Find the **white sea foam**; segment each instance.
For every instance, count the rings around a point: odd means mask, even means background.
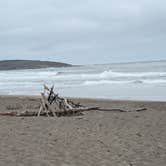
[[[83,84],[81,85],[87,86],[91,85],[95,85],[108,84],[124,84],[131,83],[131,81],[116,81],[104,80],[101,80],[97,81],[87,81],[83,82]]]
[[[86,81],[81,84],[85,86],[94,85],[109,84],[159,84],[161,83],[166,84],[166,80],[158,79],[160,80],[141,80],[127,81],[118,81],[106,80],[92,81]]]
[[[109,71],[105,71],[102,73],[98,75],[102,78],[111,77],[149,77],[153,76],[162,77],[166,77],[166,72],[135,72],[131,73],[123,72],[124,73],[120,72],[114,72],[111,70],[107,70]]]
[[[148,84],[166,84],[166,78],[165,80],[163,79],[158,79],[154,80],[144,80],[143,83]]]

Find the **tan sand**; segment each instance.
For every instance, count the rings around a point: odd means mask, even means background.
[[[25,118],[21,117],[0,117],[0,166],[166,166],[166,103],[162,102],[145,102],[123,101],[102,100],[84,99],[74,99],[88,106],[98,106],[106,108],[130,110],[129,111],[146,107],[149,110],[141,112],[100,112],[96,111],[84,112],[84,116],[66,117],[55,118],[49,117],[29,117]],[[39,108],[39,97],[0,96],[0,112],[13,111],[35,110]]]

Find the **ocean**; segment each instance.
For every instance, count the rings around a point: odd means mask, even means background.
[[[61,95],[68,97],[98,98],[128,100],[137,100],[160,101],[166,101],[166,61],[161,61],[157,62],[141,62],[133,63],[115,64],[93,65],[89,65],[73,67],[61,68],[32,69],[24,70],[0,71],[0,95],[39,95],[42,91],[42,85],[46,84],[50,86],[53,85],[55,86],[55,91]]]

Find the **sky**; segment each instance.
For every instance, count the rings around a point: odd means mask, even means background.
[[[166,0],[0,0],[0,60],[13,59],[32,59],[39,60],[58,61],[76,64],[94,64],[120,62],[143,61],[166,59]]]

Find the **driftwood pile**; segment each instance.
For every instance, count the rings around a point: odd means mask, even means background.
[[[54,86],[53,86],[49,89],[45,84],[44,87],[44,93],[41,93],[41,101],[42,103],[38,112],[37,116],[43,115],[50,116],[57,116],[57,117],[61,116],[65,116],[76,115],[80,114],[84,111],[91,110],[95,110],[99,108],[97,107],[86,107],[82,105],[79,103],[74,103],[73,101],[60,96],[54,92]]]

